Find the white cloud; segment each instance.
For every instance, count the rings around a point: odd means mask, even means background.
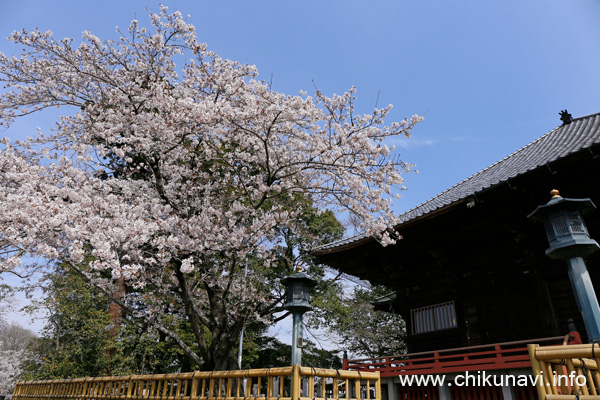
[[[439,141],[431,139],[415,139],[412,138],[408,139],[400,139],[391,141],[391,143],[397,147],[405,149],[409,149],[413,148],[436,145]]]

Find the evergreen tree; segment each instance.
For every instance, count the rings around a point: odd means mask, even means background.
[[[346,351],[350,356],[377,357],[403,354],[406,350],[404,339],[406,334],[405,323],[401,316],[388,312],[376,311],[371,303],[379,297],[390,292],[387,288],[380,286],[369,288],[354,285],[350,296],[321,296],[315,299],[316,306],[315,313],[309,314],[309,324],[315,328],[328,330],[332,334],[330,339],[338,345],[340,350]],[[341,292],[348,292],[348,289],[344,289],[342,284],[338,282],[332,289]]]

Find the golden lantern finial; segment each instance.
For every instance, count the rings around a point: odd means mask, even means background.
[[[556,189],[552,189],[550,193],[552,197],[552,199],[562,197],[559,195],[559,191]]]

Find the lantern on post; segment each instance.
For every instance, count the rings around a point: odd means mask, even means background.
[[[303,345],[303,322],[302,317],[305,312],[312,310],[310,303],[310,290],[316,285],[316,281],[304,273],[299,270],[295,274],[281,280],[282,284],[287,286],[287,300],[283,307],[292,313],[293,317],[292,346],[292,365],[298,364],[301,365],[301,349]]]
[[[567,262],[569,270],[569,276],[578,306],[582,315],[589,340],[595,342],[600,341],[600,309],[591,280],[584,259],[588,255],[594,252],[600,248],[597,242],[590,237],[582,216],[596,208],[590,199],[576,199],[562,198],[557,190],[551,190],[552,199],[546,204],[538,206],[535,211],[527,217],[535,222],[540,222],[544,224],[550,247],[546,251],[546,255],[552,258],[561,259]]]

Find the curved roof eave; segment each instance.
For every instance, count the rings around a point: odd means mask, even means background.
[[[564,124],[554,129],[520,149],[428,200],[400,215],[401,222],[395,227],[400,227],[405,224],[414,222],[446,211],[470,196],[475,196],[501,184],[511,179],[548,164],[576,152],[586,149],[600,143],[600,113],[574,118],[570,124]],[[314,255],[322,255],[340,252],[376,240],[371,236],[359,234],[320,246],[312,250]]]

